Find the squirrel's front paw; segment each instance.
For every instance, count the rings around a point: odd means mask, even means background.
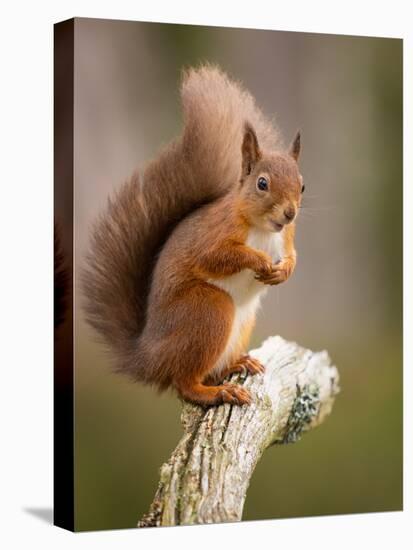
[[[265,284],[272,285],[277,285],[284,282],[288,279],[291,274],[293,269],[292,265],[289,262],[283,261],[275,265],[273,265],[271,271],[264,273],[257,274],[255,278],[259,281]]]
[[[271,257],[265,253],[259,253],[258,258],[257,265],[254,270],[256,274],[257,277],[267,275],[271,273],[273,268]]]

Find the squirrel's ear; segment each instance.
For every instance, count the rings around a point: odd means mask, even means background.
[[[261,152],[259,148],[257,137],[254,130],[250,124],[246,123],[244,127],[244,134],[242,146],[242,178],[250,174],[253,168],[256,163],[261,157]]]
[[[296,135],[291,145],[289,150],[289,154],[293,157],[295,161],[299,161],[298,160],[300,154],[301,146],[301,136],[300,131],[297,131]]]

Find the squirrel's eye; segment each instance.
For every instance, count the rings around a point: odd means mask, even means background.
[[[257,187],[259,190],[266,191],[268,190],[268,183],[265,177],[260,177],[257,182]]]
[[[303,184],[301,189],[301,193],[304,193],[305,187],[305,185]]]

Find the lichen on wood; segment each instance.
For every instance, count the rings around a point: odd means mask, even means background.
[[[276,336],[266,340],[260,348],[249,352],[267,367],[264,375],[247,376],[233,375],[230,381],[244,385],[252,394],[252,402],[250,406],[223,405],[206,409],[184,402],[181,418],[184,429],[184,434],[168,461],[161,467],[159,485],[149,511],[138,523],[138,527],[198,524],[237,521],[241,520],[243,507],[250,480],[255,467],[265,449],[274,444],[289,443],[299,440],[303,433],[320,424],[331,411],[335,397],[339,390],[337,369],[332,365],[327,352],[313,352]]]

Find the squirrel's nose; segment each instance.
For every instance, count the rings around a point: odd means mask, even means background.
[[[289,207],[284,210],[284,215],[285,217],[289,222],[293,220],[295,216],[295,212],[296,214],[294,207]]]

